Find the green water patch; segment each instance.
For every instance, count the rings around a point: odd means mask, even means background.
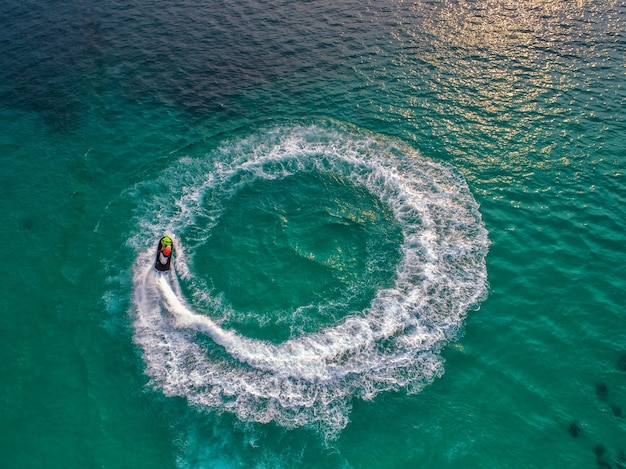
[[[395,268],[401,256],[402,232],[390,208],[364,188],[334,176],[308,172],[277,179],[259,179],[243,187],[226,202],[224,211],[205,243],[199,247],[193,263],[195,275],[205,278],[230,308],[225,326],[234,328],[251,337],[278,342],[297,334],[309,332],[331,324],[345,316],[367,307],[379,289],[390,286],[395,278]]]

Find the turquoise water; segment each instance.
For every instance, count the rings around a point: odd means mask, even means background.
[[[625,53],[624,2],[278,2],[158,2],[130,5],[119,2],[10,2],[0,6],[0,152],[5,172],[0,201],[7,236],[4,299],[1,303],[0,467],[259,467],[403,468],[408,467],[625,467],[626,361],[624,247]],[[151,267],[158,238],[166,232],[175,239],[175,271],[158,277]]]

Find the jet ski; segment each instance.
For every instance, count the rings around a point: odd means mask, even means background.
[[[160,239],[156,255],[155,269],[159,271],[170,271],[173,249],[173,243],[171,237],[165,236]]]

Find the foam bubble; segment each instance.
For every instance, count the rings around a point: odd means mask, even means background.
[[[185,244],[176,237],[176,271],[161,275],[152,268],[153,247],[140,249],[134,268],[135,341],[142,347],[148,376],[168,396],[184,396],[191,404],[231,412],[244,421],[274,422],[287,427],[318,425],[327,433],[335,434],[347,425],[351,398],[371,399],[382,391],[403,389],[415,393],[443,373],[442,347],[457,336],[468,309],[479,302],[486,293],[486,271],[487,235],[477,205],[461,175],[449,167],[424,159],[417,152],[385,139],[351,134],[344,130],[313,127],[276,128],[235,142],[228,142],[202,160],[182,159],[169,175],[170,190],[166,198],[156,194],[138,217],[138,232],[133,245],[151,234],[155,240],[164,232],[184,233]],[[330,175],[367,189],[391,209],[403,233],[402,253],[393,286],[379,290],[367,308],[329,327],[275,344],[253,339],[221,326],[217,315],[196,310],[198,304],[217,313],[227,307],[190,268],[184,245],[197,245],[205,241],[234,193],[256,180],[285,178],[303,171]],[[190,284],[191,292],[183,292],[178,277]],[[155,209],[164,214],[160,220],[152,218]],[[185,294],[201,300],[190,303]]]

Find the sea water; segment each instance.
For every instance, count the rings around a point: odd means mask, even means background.
[[[460,467],[623,467],[626,463],[626,371],[624,209],[625,5],[621,2],[465,2],[151,2],[9,2],[0,6],[0,145],[5,272],[1,318],[0,467],[326,467],[349,468]],[[161,275],[152,268],[158,239],[167,233],[175,240],[174,269]]]

